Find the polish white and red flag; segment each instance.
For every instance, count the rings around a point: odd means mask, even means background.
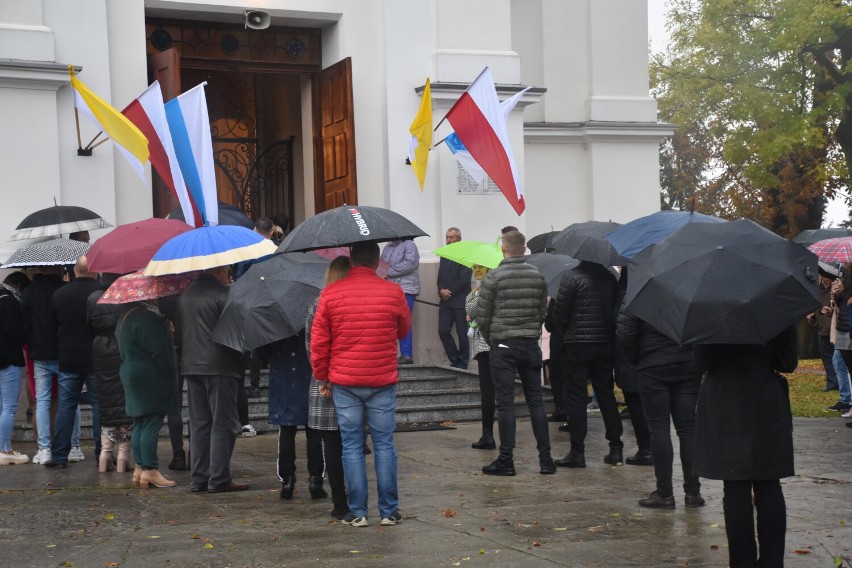
[[[122,112],[148,139],[151,163],[164,182],[175,194],[181,207],[185,220],[189,225],[197,227],[203,224],[202,217],[187,188],[175,151],[172,136],[167,119],[161,89],[158,81],[154,81],[144,92],[127,106]]]
[[[456,134],[469,153],[499,188],[519,216],[525,210],[525,204],[521,185],[508,137],[507,120],[498,98],[490,69],[487,66],[466,91],[446,114],[445,119],[451,123]]]

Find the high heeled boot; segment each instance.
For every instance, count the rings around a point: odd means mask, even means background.
[[[283,478],[282,485],[280,495],[281,498],[287,500],[291,499],[293,495],[296,481],[295,475],[288,475]]]
[[[320,474],[320,476],[310,476],[309,481],[309,492],[312,499],[319,499],[326,498],[328,494],[323,487],[323,478]]]
[[[141,465],[137,464],[136,463],[135,467],[132,480],[132,487],[140,487],[140,482],[142,471],[143,471]]]
[[[116,470],[120,473],[127,471],[127,469],[136,465],[132,455],[130,440],[125,442],[118,442],[118,448]]]
[[[105,435],[101,435],[101,452],[98,461],[98,472],[106,472],[114,470],[115,468],[113,461],[113,456],[114,442]]]
[[[148,470],[143,470],[140,479],[140,488],[147,488],[151,485],[160,488],[173,487],[177,485],[177,483],[164,477],[158,469],[152,469]]]

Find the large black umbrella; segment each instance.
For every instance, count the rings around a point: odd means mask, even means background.
[[[91,246],[89,243],[61,238],[56,238],[34,244],[15,251],[1,268],[14,268],[38,266],[55,266],[75,264],[79,257],[85,255]]]
[[[401,215],[388,209],[368,206],[346,205],[322,212],[306,220],[293,229],[278,248],[279,252],[308,251],[323,248],[350,246],[359,242],[382,242],[428,235],[413,223]]]
[[[537,267],[541,271],[544,276],[548,286],[548,295],[555,298],[557,295],[562,276],[564,272],[579,265],[579,261],[567,255],[538,252],[524,257],[527,263]]]
[[[96,213],[86,208],[74,206],[56,206],[40,210],[30,214],[18,225],[10,240],[20,240],[54,236],[111,227],[113,226]]]
[[[725,223],[725,219],[688,211],[662,210],[649,215],[638,218],[614,230],[605,237],[622,257],[629,258],[640,252],[645,248],[664,239],[686,224],[695,222],[700,223]]]
[[[611,243],[603,237],[622,225],[611,222],[589,221],[583,223],[577,223],[570,225],[553,238],[553,246],[556,252],[570,256],[577,259],[598,263],[605,266],[622,265],[626,262],[619,255]]]
[[[842,228],[826,228],[822,229],[804,230],[791,240],[806,247],[823,240],[843,237],[852,236],[852,229]]]
[[[227,302],[213,332],[213,341],[239,351],[247,351],[298,334],[304,327],[308,308],[318,295],[323,285],[324,275],[330,261],[315,254],[294,254],[276,254],[266,260],[255,264],[231,286]]]
[[[218,202],[218,211],[219,215],[218,224],[223,225],[241,226],[250,229],[254,229],[255,223],[245,213],[242,209],[234,205]],[[183,210],[179,207],[170,212],[167,216],[168,219],[175,219],[185,221]]]
[[[535,253],[550,252],[554,251],[553,242],[554,238],[561,232],[557,231],[551,231],[549,232],[537,235],[528,240],[526,244],[530,252],[534,254]]]
[[[817,257],[806,249],[779,236],[749,220],[739,220],[726,223],[690,223],[659,243],[634,256],[628,264],[630,275],[625,301],[626,312],[642,319],[680,344],[711,343],[764,344],[798,319],[821,305],[817,283]]]

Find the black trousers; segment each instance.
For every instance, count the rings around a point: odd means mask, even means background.
[[[672,479],[673,461],[673,448],[671,440],[670,425],[673,421],[680,444],[680,455],[684,480],[683,487],[687,494],[694,495],[700,493],[700,482],[697,476],[692,473],[696,407],[701,378],[693,363],[681,362],[638,370],[641,393],[641,398],[650,431],[651,449],[653,456],[658,495],[665,498],[673,495]]]
[[[733,481],[725,480],[723,507],[729,550],[729,568],[779,568],[783,566],[785,547],[786,521],[786,505],[779,480],[755,480]],[[758,544],[755,543],[754,509],[757,509],[757,536]]]
[[[623,391],[625,401],[630,417],[639,450],[651,450],[651,435],[644,410],[640,393]]]
[[[294,426],[280,425],[279,430],[278,459],[277,470],[279,480],[283,481],[285,477],[295,475],[296,468],[295,463],[296,459],[295,438],[298,427]],[[322,476],[324,468],[323,453],[323,441],[319,430],[311,429],[306,429],[307,453],[307,467],[309,476]]]
[[[180,408],[178,414],[168,416],[167,418],[170,440],[174,457],[180,457],[183,453],[183,438],[184,424]],[[184,384],[184,376],[180,375],[178,379],[179,393],[182,408]]]
[[[478,362],[479,374],[479,383],[481,394],[482,424],[483,430],[493,430],[493,426],[496,407],[495,390],[491,372],[490,355],[488,351],[484,351],[477,354],[475,358]]]
[[[348,508],[342,459],[342,438],[339,430],[318,430],[307,428],[308,436],[312,438],[319,434],[325,466],[325,470],[331,491],[331,497],[335,509],[342,512]]]
[[[530,419],[540,458],[551,457],[547,417],[542,398],[541,379],[542,355],[536,339],[520,338],[494,342],[490,352],[491,370],[499,413],[498,419],[499,439],[499,457],[503,460],[512,460],[515,441],[516,425],[514,399],[515,373],[519,375],[530,415]]]
[[[606,437],[611,448],[624,448],[621,439],[623,428],[614,394],[614,379],[613,374],[614,346],[608,343],[565,343],[562,350],[563,375],[565,379],[564,389],[566,394],[571,435],[571,452],[584,453],[584,443],[587,433],[587,382],[591,381],[605,425]]]
[[[451,365],[466,369],[469,362],[469,343],[467,333],[468,325],[464,306],[458,308],[439,305],[439,336]],[[458,338],[458,347],[451,333],[454,327]]]
[[[548,361],[548,368],[552,395],[554,399],[554,414],[558,414],[567,415],[567,401],[564,386],[565,381],[562,366],[561,345],[554,345],[551,341],[550,350],[550,358]]]

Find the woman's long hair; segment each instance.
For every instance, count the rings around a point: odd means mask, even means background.
[[[346,256],[342,255],[335,258],[329,265],[325,274],[325,285],[330,284],[347,276],[351,267],[350,259]]]

